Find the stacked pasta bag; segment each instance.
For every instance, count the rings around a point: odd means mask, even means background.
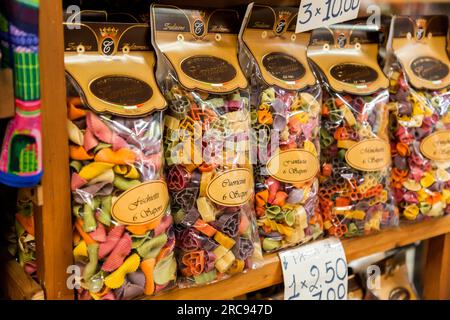
[[[166,168],[166,174],[173,212],[180,277],[180,286],[198,285],[213,282],[246,270],[255,266],[255,258],[261,256],[253,210],[253,176],[250,158],[250,126],[249,95],[247,89],[247,81],[239,66],[237,39],[240,22],[238,12],[233,10],[201,10],[154,4],[151,9],[153,43],[158,53],[157,78],[169,105],[164,119],[165,131],[164,137]]]
[[[154,79],[155,56],[150,46],[150,34],[149,25],[144,23],[116,23],[108,22],[104,13],[104,22],[65,24],[65,65],[69,82],[68,115],[67,124],[70,142],[72,209],[75,221],[73,257],[82,271],[79,299],[131,299],[143,294],[151,295],[173,286],[176,280],[175,237],[170,211],[168,190],[162,174],[163,157],[162,140],[162,111],[166,103]]]
[[[321,114],[322,118],[320,132],[321,156],[321,169],[319,199],[324,222],[324,229],[331,235],[348,237],[371,233],[398,223],[398,215],[394,208],[389,190],[391,157],[388,133],[388,80],[381,70],[377,60],[378,48],[378,30],[376,26],[366,25],[366,21],[355,21],[314,30],[308,51],[308,55],[315,64],[317,71],[323,82],[324,90]]]
[[[295,34],[295,30],[298,8],[288,7],[273,7],[250,4],[240,34],[241,52],[240,56],[241,64],[252,82],[251,117],[254,140],[253,158],[256,164],[254,170],[256,189],[255,206],[262,246],[265,251],[272,251],[306,242],[322,234],[322,221],[318,208],[318,185],[320,144],[319,133],[321,102],[321,89],[310,68],[306,52],[310,37],[310,33]]]
[[[405,220],[416,221],[441,216],[450,212],[450,117],[448,112],[450,101],[450,61],[447,54],[448,16],[410,17],[398,16],[393,18],[388,47],[388,57],[386,65],[386,72],[390,78],[391,121],[390,126],[391,132],[393,165],[392,176],[392,186],[393,194],[402,216]]]

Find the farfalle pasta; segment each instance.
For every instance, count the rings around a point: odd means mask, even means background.
[[[153,4],[151,10],[153,43],[158,52],[158,78],[169,105],[164,119],[165,131],[164,137],[166,168],[166,177],[171,198],[175,227],[177,256],[180,276],[179,286],[186,286],[206,284],[246,270],[255,266],[255,259],[260,253],[253,210],[253,179],[250,155],[250,117],[247,81],[240,69],[237,54],[237,28],[241,23],[235,10],[198,10],[184,9],[173,6]]]
[[[398,16],[393,19],[389,41],[389,53],[386,69],[390,79],[391,132],[393,165],[392,176],[392,191],[402,217],[406,220],[417,221],[450,213],[450,119],[449,115],[450,95],[450,61],[446,52],[448,27],[448,16],[404,17]]]
[[[150,36],[148,24],[96,22],[79,25],[65,24],[65,65],[69,82],[68,115],[67,124],[70,142],[72,209],[74,217],[74,259],[81,272],[79,298],[102,300],[131,299],[143,295],[151,295],[174,286],[176,280],[175,237],[170,211],[168,190],[163,178],[162,113],[166,103],[155,82],[153,72],[155,57],[149,46]]]
[[[331,235],[342,237],[350,237],[369,233],[398,224],[398,214],[393,206],[389,189],[390,181],[390,148],[388,136],[388,80],[380,69],[377,59],[378,49],[378,34],[376,30],[366,28],[365,22],[354,21],[350,23],[314,30],[308,51],[308,55],[315,64],[324,86],[320,135],[321,151],[321,169],[319,198],[320,208],[324,222],[324,229]]]
[[[257,147],[255,157],[257,159],[254,171],[256,190],[255,209],[258,220],[259,233],[264,251],[273,251],[308,241],[321,235],[323,225],[318,206],[320,138],[319,134],[321,103],[321,89],[310,68],[306,53],[310,38],[310,33],[295,34],[295,30],[298,8],[288,7],[273,7],[249,4],[240,37],[241,51],[241,65],[246,66],[247,77],[252,80],[251,119]]]

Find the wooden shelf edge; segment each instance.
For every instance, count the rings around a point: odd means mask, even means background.
[[[41,286],[28,274],[24,270],[20,264],[16,261],[11,259],[4,262],[2,269],[3,269],[2,276],[2,287],[4,288],[6,297],[7,299],[16,300],[44,300],[45,296],[44,292]]]
[[[251,270],[246,273],[236,275],[228,279],[202,287],[198,287],[183,289],[176,289],[167,293],[154,297],[144,297],[144,299],[167,300],[189,300],[193,299],[212,300],[220,300],[231,299],[240,295],[274,285],[282,282],[282,272],[280,262],[277,254],[270,254],[265,256],[262,266],[255,270]],[[385,230],[379,233],[358,238],[342,240],[346,252],[347,260],[350,261],[376,253],[393,249],[419,241],[436,237],[445,234],[450,233],[450,216],[440,218],[413,224],[404,224],[397,228]]]

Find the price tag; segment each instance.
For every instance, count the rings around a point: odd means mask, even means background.
[[[303,32],[322,27],[350,20],[357,18],[361,0],[307,0],[305,1],[301,1],[297,18],[296,33]]]
[[[348,275],[347,264],[344,250],[340,241],[336,238],[330,238],[325,240],[316,242],[279,253],[282,266],[285,289],[284,290],[284,300],[347,300]]]

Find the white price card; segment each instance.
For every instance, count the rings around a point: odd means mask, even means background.
[[[303,32],[318,28],[350,20],[357,18],[361,0],[302,0],[300,4],[299,11],[297,18],[296,33]]]
[[[284,300],[347,300],[348,274],[347,263],[343,247],[339,239],[335,238],[330,238],[325,240],[316,242],[296,248],[284,251],[279,253],[282,266],[284,282]]]

